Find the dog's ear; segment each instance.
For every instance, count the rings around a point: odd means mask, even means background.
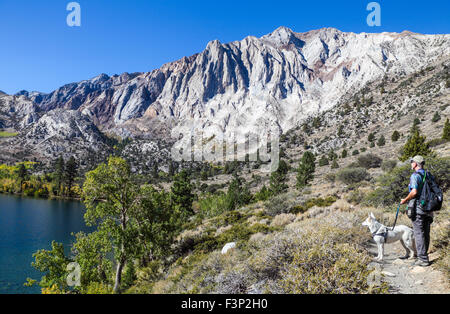
[[[376,219],[373,213],[371,211],[370,216],[370,218],[375,219]]]

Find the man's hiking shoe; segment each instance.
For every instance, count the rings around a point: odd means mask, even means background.
[[[431,265],[430,264],[428,261],[423,261],[419,259],[414,263],[414,267],[415,266],[427,267]]]

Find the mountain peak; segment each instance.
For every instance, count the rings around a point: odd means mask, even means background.
[[[220,46],[221,46],[221,42],[220,41],[216,39],[217,40],[213,40],[209,42],[208,43],[206,49],[217,48]]]

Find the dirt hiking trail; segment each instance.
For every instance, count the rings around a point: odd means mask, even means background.
[[[390,288],[389,292],[393,294],[446,294],[450,293],[450,288],[443,273],[437,269],[434,263],[439,256],[436,252],[429,255],[431,264],[429,267],[411,266],[416,259],[402,260],[398,258],[405,255],[405,251],[399,242],[391,244],[385,244],[384,260],[381,262],[374,261],[369,265],[374,268],[376,274],[382,274],[383,280],[389,284]],[[374,258],[378,253],[376,243],[371,242],[369,248],[370,253]]]

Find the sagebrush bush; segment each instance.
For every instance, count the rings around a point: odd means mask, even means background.
[[[384,172],[388,172],[392,170],[396,167],[397,163],[397,161],[393,160],[386,160],[381,163],[381,168]]]
[[[362,155],[358,157],[358,162],[359,166],[368,169],[374,168],[378,168],[380,167],[382,163],[382,159],[376,155],[372,154],[369,153],[369,154]]]
[[[370,177],[368,173],[365,168],[346,168],[336,173],[336,179],[346,184],[349,184],[358,183],[365,180],[368,180]]]
[[[180,258],[165,271],[162,277],[157,270],[155,282],[146,281],[142,283],[139,270],[135,293],[141,293],[147,286],[151,293],[240,293],[291,293],[306,292],[329,293],[363,293],[384,292],[385,285],[370,288],[367,284],[369,256],[363,246],[370,238],[370,234],[360,226],[368,212],[364,210],[359,211],[345,212],[336,211],[320,217],[291,223],[282,231],[265,234],[256,233],[251,242],[238,244],[237,248],[224,255],[220,253],[220,246],[214,251],[206,254],[199,252]],[[301,283],[305,281],[303,275],[311,277],[306,287]],[[268,227],[256,226],[255,229]],[[252,232],[257,231],[247,226]],[[238,234],[243,231],[235,229]]]
[[[297,250],[294,254],[293,260],[282,274],[282,285],[287,293],[298,294],[335,294],[360,293],[369,292],[371,288],[368,283],[367,279],[372,271],[367,266],[370,261],[370,257],[359,249],[350,244],[344,243],[329,245],[315,245],[307,250]]]
[[[290,212],[295,214],[307,212],[306,211],[315,206],[320,207],[326,207],[332,205],[335,201],[336,203],[336,197],[332,196],[327,196],[325,199],[321,198],[311,198],[300,204],[294,205],[296,206],[292,207]]]
[[[285,193],[287,194],[283,194],[270,198],[265,204],[265,213],[270,216],[274,217],[280,214],[285,213],[289,213],[295,204],[295,195],[291,193]]]
[[[346,199],[349,203],[354,204],[354,205],[359,204],[364,200],[365,194],[365,193],[358,189],[356,189],[350,193]]]
[[[294,214],[281,214],[276,216],[275,216],[271,223],[271,226],[277,227],[286,225],[294,221],[296,217]]]

